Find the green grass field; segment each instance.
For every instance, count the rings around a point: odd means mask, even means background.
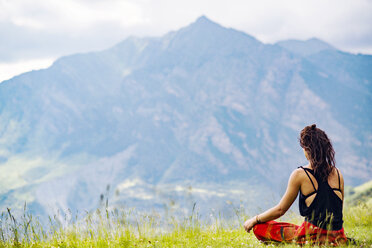
[[[243,211],[236,212],[235,219],[229,220],[217,216],[206,222],[201,220],[196,212],[185,218],[177,218],[173,216],[161,217],[157,213],[147,214],[140,214],[133,210],[121,211],[107,211],[103,207],[103,211],[98,210],[75,222],[67,219],[61,220],[56,216],[49,219],[48,230],[44,230],[42,226],[33,216],[25,214],[17,220],[13,216],[11,212],[3,213],[0,220],[0,248],[5,247],[269,247],[278,246],[278,244],[264,244],[259,242],[252,233],[246,233],[241,225],[247,217]],[[372,204],[361,203],[356,206],[346,207],[344,211],[344,226],[347,236],[355,239],[358,243],[348,246],[353,247],[372,247]],[[300,224],[301,220],[300,216],[293,215],[290,219],[293,223]],[[279,244],[280,247],[299,247],[293,244]],[[64,220],[69,223],[63,224]]]

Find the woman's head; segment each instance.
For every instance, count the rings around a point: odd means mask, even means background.
[[[301,146],[304,150],[306,156],[314,170],[315,174],[319,175],[323,180],[327,180],[328,176],[332,171],[335,166],[335,153],[331,142],[324,131],[318,128],[314,124],[310,126],[307,126],[301,131],[299,140]]]

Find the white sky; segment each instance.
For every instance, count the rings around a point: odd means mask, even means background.
[[[48,67],[58,57],[74,53],[105,49],[121,41],[130,35],[141,36],[160,36],[172,30],[176,30],[193,22],[201,15],[205,15],[210,19],[224,26],[234,28],[245,32],[265,43],[273,43],[280,40],[289,39],[298,39],[302,40],[317,37],[344,51],[359,53],[372,54],[372,0],[285,0],[231,0],[227,1],[213,0],[65,0],[0,0],[0,82],[20,73],[34,69]]]

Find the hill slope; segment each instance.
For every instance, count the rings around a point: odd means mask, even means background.
[[[372,206],[372,180],[370,181],[365,183],[359,186],[355,187],[347,187],[345,191],[346,196],[345,197],[345,202],[346,204],[351,206],[355,206],[361,203],[364,203]]]

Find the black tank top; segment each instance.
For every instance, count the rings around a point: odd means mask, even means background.
[[[313,185],[315,191],[305,196],[300,190],[299,197],[299,206],[300,214],[305,217],[305,221],[309,222],[321,228],[329,230],[338,230],[342,229],[343,220],[342,219],[342,200],[335,194],[334,189],[341,192],[340,185],[340,178],[339,173],[337,169],[339,184],[339,188],[331,188],[326,180],[324,181],[314,174],[312,169],[300,167],[304,170]],[[308,208],[305,202],[306,198],[316,193],[317,194]],[[318,189],[316,189],[314,184],[311,178],[308,173],[311,173],[315,178],[318,184]]]

